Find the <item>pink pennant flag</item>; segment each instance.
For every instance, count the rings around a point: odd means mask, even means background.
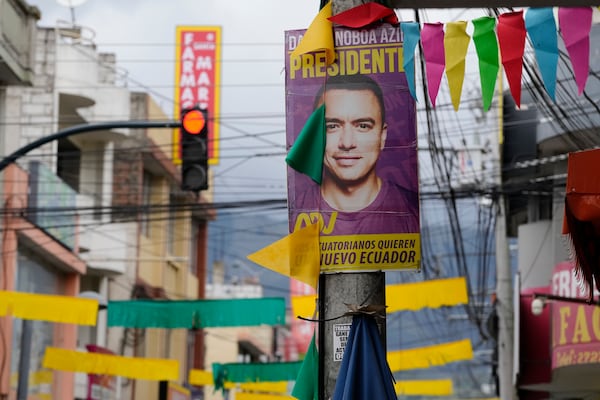
[[[508,80],[509,85],[512,96],[517,106],[520,108],[522,71],[523,65],[523,57],[525,45],[526,33],[525,23],[523,17],[523,10],[519,11],[502,14],[498,17],[497,33],[503,67]]]
[[[590,45],[590,33],[592,22],[592,7],[559,7],[558,15],[560,31],[570,58],[578,88],[579,95],[581,95],[585,87],[589,73]]]
[[[444,33],[442,23],[425,23],[421,32],[421,40],[426,69],[426,74],[428,89],[428,93],[433,107],[435,107],[436,98],[438,93],[441,81],[445,68]]]

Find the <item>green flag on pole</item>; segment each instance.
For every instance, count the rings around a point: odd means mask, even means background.
[[[315,342],[315,333],[313,336],[304,359],[301,366],[292,392],[292,396],[300,400],[318,400],[318,378],[319,374],[318,367],[318,353]]]
[[[286,162],[291,168],[308,176],[320,186],[322,180],[323,160],[326,142],[325,119],[325,105],[323,104],[313,112],[307,121],[290,150],[286,158]]]

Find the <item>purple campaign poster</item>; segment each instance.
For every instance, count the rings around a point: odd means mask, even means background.
[[[416,105],[410,94],[403,68],[401,28],[386,24],[374,28],[360,29],[334,28],[336,61],[327,67],[324,52],[308,53],[292,58],[291,53],[300,41],[305,30],[287,31],[285,37],[286,67],[286,146],[289,151],[311,115],[323,105],[325,119],[322,130],[314,135],[324,134],[326,138],[321,185],[306,175],[288,167],[288,200],[290,233],[316,221],[320,224],[320,251],[322,272],[419,269],[420,265],[420,248],[418,166],[416,127]]]

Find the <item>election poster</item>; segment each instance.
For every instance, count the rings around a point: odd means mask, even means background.
[[[197,106],[208,110],[209,119],[208,124],[208,146],[209,164],[214,165],[219,163],[219,124],[215,123],[212,116],[220,114],[220,88],[221,70],[220,65],[221,55],[221,26],[177,26],[176,31],[175,81],[175,97],[174,118],[179,121],[181,110]],[[173,162],[181,165],[181,141],[179,129],[174,129],[173,134]]]
[[[409,91],[403,65],[401,27],[383,24],[375,28],[361,29],[334,28],[335,62],[327,66],[325,52],[314,52],[292,57],[292,52],[302,39],[305,30],[287,31],[285,35],[286,73],[286,148],[290,150],[309,121],[321,115],[324,120],[309,132],[318,141],[319,135],[325,135],[324,149],[306,151],[306,158],[317,155],[317,162],[322,162],[322,174],[320,182],[288,166],[288,195],[289,231],[293,232],[313,223],[318,223],[320,228],[320,263],[322,272],[348,272],[378,270],[412,270],[420,268],[420,237],[416,105]]]

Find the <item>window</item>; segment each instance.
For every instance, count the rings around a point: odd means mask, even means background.
[[[145,171],[143,172],[142,191],[142,203],[141,218],[140,225],[141,233],[147,237],[151,236],[150,235],[150,225],[149,221],[151,213],[150,214],[151,198],[152,176],[149,172]]]
[[[57,159],[57,175],[75,191],[79,192],[79,177],[81,162],[81,150],[68,139],[64,138],[58,140]]]

